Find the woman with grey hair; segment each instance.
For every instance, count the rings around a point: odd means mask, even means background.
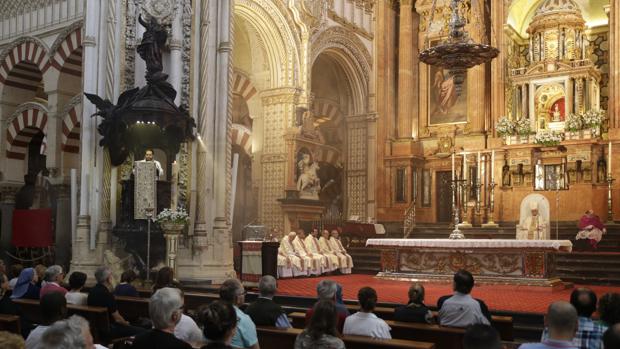
[[[180,289],[165,287],[156,291],[150,299],[149,308],[150,317],[153,323],[153,329],[136,336],[132,348],[135,349],[165,349],[190,349],[192,346],[174,336],[174,331],[181,318],[184,304]]]
[[[91,349],[95,348],[92,335],[91,335],[88,322],[83,318],[77,315],[73,315],[69,319],[58,321],[51,325],[47,329],[42,335],[40,344],[37,348],[44,349]]]
[[[45,283],[40,292],[41,299],[45,294],[53,292],[58,292],[65,296],[68,290],[63,287],[61,287],[59,283],[63,281],[64,275],[62,267],[58,265],[52,265],[46,269],[44,279]]]

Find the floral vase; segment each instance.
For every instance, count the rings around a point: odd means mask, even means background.
[[[175,274],[177,269],[176,260],[178,248],[178,240],[181,233],[185,226],[186,225],[183,223],[167,222],[161,222],[160,226],[163,231],[166,242],[166,265],[174,270]]]

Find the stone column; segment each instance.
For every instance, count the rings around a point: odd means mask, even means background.
[[[55,245],[56,263],[65,266],[69,265],[71,258],[71,246],[72,242],[71,223],[71,210],[69,193],[70,195],[70,188],[68,184],[62,182],[53,185],[56,203],[55,228]]]
[[[177,92],[175,103],[180,105],[181,97],[181,81],[183,72],[182,53],[183,27],[181,19],[182,15],[182,11],[179,7],[174,13],[174,18],[172,22],[172,33],[170,43],[170,75],[169,79],[172,86]]]
[[[495,127],[495,121],[505,114],[505,101],[506,65],[506,57],[504,47],[504,29],[505,17],[504,0],[493,0],[490,7],[491,11],[491,25],[493,29],[491,32],[491,40],[490,44],[500,50],[499,56],[491,62],[491,113],[489,129],[492,134]]]
[[[20,187],[18,184],[0,184],[0,215],[1,219],[0,234],[0,251],[10,251],[12,235],[12,217],[15,205],[15,196]],[[8,266],[10,259],[6,254],[2,253],[0,256]]]
[[[605,9],[608,15],[609,21],[609,95],[608,114],[610,118],[610,128],[620,128],[620,3],[617,1],[612,1]]]
[[[413,33],[413,15],[412,0],[401,0],[400,5],[399,49],[398,84],[398,114],[397,133],[399,138],[412,138],[412,129],[414,98],[414,74],[413,70],[414,64]]]

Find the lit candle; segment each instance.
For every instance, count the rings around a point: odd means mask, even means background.
[[[492,150],[491,159],[491,182],[494,183],[494,178],[495,156],[495,152],[496,151]]]
[[[466,179],[467,181],[467,154],[465,154],[467,153],[463,154],[463,179],[465,180],[465,184],[467,184]]]
[[[456,180],[455,179],[455,153],[453,152],[451,156],[452,170],[452,181]]]
[[[608,146],[608,177],[611,177],[612,171],[612,143],[613,142],[609,141]]]

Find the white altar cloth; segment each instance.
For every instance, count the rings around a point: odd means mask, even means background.
[[[504,248],[547,249],[567,251],[572,251],[572,243],[568,240],[525,240],[503,239],[462,239],[458,240],[446,239],[368,239],[365,246],[380,247],[410,247],[433,248],[447,248],[462,249],[471,248],[475,249],[482,248]]]

